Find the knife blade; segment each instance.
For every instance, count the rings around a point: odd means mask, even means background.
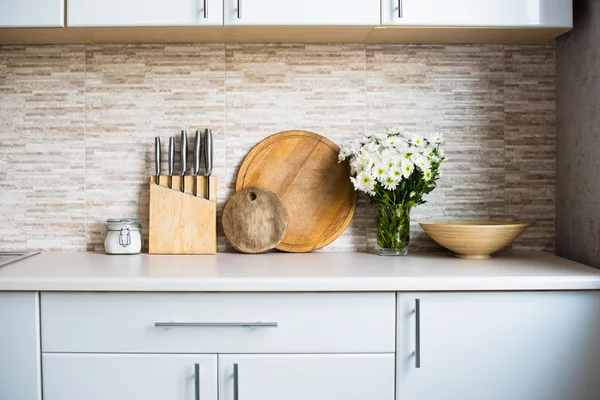
[[[184,130],[182,130],[181,135],[180,151],[181,171],[181,192],[185,194],[185,177],[187,169],[187,161],[188,143],[187,132]]]
[[[158,137],[155,137],[155,165],[156,185],[160,185],[161,163],[161,144],[160,137],[156,136]]]
[[[169,189],[172,189],[173,185],[172,186],[173,181],[172,176],[173,178],[174,171],[175,149],[175,138],[170,136],[169,141],[168,166],[169,185]]]
[[[194,143],[194,149],[193,156],[194,154],[193,167],[193,174],[195,177],[195,188],[194,195],[198,197],[198,176],[200,172],[201,156],[201,151],[202,147],[201,140],[201,135],[199,130],[196,130],[195,134]]]
[[[206,199],[210,200],[211,196],[210,195],[210,177],[212,173],[213,159],[212,161],[213,153],[213,146],[212,133],[210,128],[205,130],[204,142],[205,164],[206,187]]]

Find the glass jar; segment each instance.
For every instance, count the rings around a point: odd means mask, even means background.
[[[140,254],[142,246],[141,227],[141,219],[121,218],[107,219],[107,234],[104,245],[106,254]]]

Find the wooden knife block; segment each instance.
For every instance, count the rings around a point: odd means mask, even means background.
[[[217,250],[217,179],[214,175],[210,177],[210,200],[205,199],[206,177],[202,176],[185,176],[186,193],[180,192],[182,176],[173,176],[172,189],[168,189],[169,177],[165,176],[159,177],[160,185],[155,184],[157,179],[154,175],[150,181],[149,228],[149,254],[215,254]],[[192,194],[195,188],[196,178],[198,185],[198,197]]]

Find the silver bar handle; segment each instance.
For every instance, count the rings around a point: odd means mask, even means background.
[[[398,18],[403,18],[403,2],[402,0],[398,0]]]
[[[155,322],[154,325],[156,327],[274,327],[278,327],[278,322]]]
[[[200,400],[200,368],[198,363],[196,363],[195,366],[195,400]]]
[[[237,0],[237,18],[240,19],[242,18],[242,0]]]
[[[415,368],[421,368],[420,334],[420,299],[415,299]]]
[[[204,18],[207,19],[208,17],[208,0],[204,0]]]
[[[239,400],[239,383],[238,364],[234,362],[233,367],[233,400]]]

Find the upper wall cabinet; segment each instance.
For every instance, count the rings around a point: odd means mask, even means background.
[[[72,27],[125,27],[158,26],[223,26],[223,0],[171,0],[167,1],[161,0],[68,0],[67,11],[67,26]],[[12,0],[0,0],[6,2]]]
[[[366,25],[373,26],[380,25],[380,0],[313,0],[293,1],[271,0],[224,0],[225,6],[224,20],[226,25],[251,26],[281,25],[294,26],[357,26]]]
[[[64,0],[0,0],[0,27],[60,27],[64,26]]]
[[[573,20],[572,0],[429,0],[382,0],[382,25],[431,26],[483,27],[572,27]]]

